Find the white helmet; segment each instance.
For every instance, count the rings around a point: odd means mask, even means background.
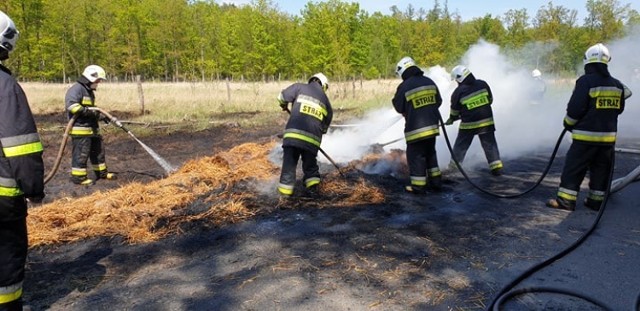
[[[458,82],[458,83],[462,83],[467,76],[471,73],[467,67],[460,65],[458,65],[453,68],[451,72],[451,78]]]
[[[534,69],[531,74],[533,78],[541,77],[541,73],[538,69]]]
[[[4,12],[0,11],[0,47],[10,52],[14,49],[17,40],[19,36],[19,33],[10,17],[5,14]]]
[[[97,65],[88,65],[84,70],[82,74],[85,78],[86,78],[92,83],[96,82],[98,80],[106,80],[106,74],[105,70],[101,67]]]
[[[598,44],[592,46],[587,49],[584,56],[583,61],[585,65],[591,63],[599,63],[608,64],[611,58],[608,48],[599,42]]]
[[[329,86],[328,80],[326,76],[322,73],[316,73],[310,78],[308,82],[312,82],[314,80],[318,80],[320,83],[324,91],[328,90]]]
[[[415,66],[416,66],[416,62],[410,57],[404,57],[397,63],[396,72],[397,76],[401,78],[404,71],[410,67]]]

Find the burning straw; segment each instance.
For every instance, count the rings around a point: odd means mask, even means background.
[[[165,179],[146,184],[134,183],[115,190],[94,193],[87,197],[61,199],[30,211],[28,219],[29,233],[29,242],[32,247],[71,242],[99,236],[124,236],[129,243],[150,242],[173,233],[179,233],[182,225],[197,221],[203,221],[217,226],[241,221],[250,218],[262,210],[269,210],[276,205],[276,199],[266,200],[258,198],[254,192],[249,193],[233,189],[243,182],[263,182],[277,178],[280,169],[269,161],[269,154],[276,142],[264,144],[244,144],[223,153],[190,161],[179,170]],[[361,176],[353,180],[345,180],[335,172],[326,176],[321,190],[328,195],[323,206],[350,206],[362,204],[376,204],[384,202],[384,195],[381,190],[371,185]]]

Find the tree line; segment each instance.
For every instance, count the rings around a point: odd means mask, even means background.
[[[263,80],[271,78],[294,79],[321,71],[333,77],[368,79],[393,76],[396,62],[408,54],[425,66],[440,65],[453,66],[471,45],[482,39],[498,45],[521,62],[534,62],[523,65],[540,68],[546,72],[572,72],[587,47],[597,42],[608,42],[624,36],[632,27],[640,25],[640,14],[628,4],[621,3],[617,0],[586,0],[587,17],[582,21],[577,20],[577,10],[548,2],[534,13],[523,9],[511,9],[501,16],[487,15],[463,21],[457,11],[452,12],[446,3],[435,0],[431,9],[417,8],[410,5],[403,9],[391,5],[387,14],[364,12],[357,3],[338,0],[308,2],[298,15],[282,12],[271,0],[253,0],[249,5],[235,6],[208,0],[4,0],[0,9],[12,17],[21,33],[17,48],[8,62],[14,72],[23,80],[61,81],[77,77],[87,64],[102,65],[112,78],[129,80],[137,76],[165,81],[192,81],[228,78],[232,79]]]

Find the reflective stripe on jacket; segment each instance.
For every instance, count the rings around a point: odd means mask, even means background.
[[[453,91],[451,98],[450,118],[454,120],[461,119],[461,123],[459,129],[463,131],[471,131],[475,133],[481,133],[495,131],[495,125],[491,106],[493,101],[492,93],[488,84],[484,81],[476,78],[471,74]]]
[[[329,100],[322,88],[317,82],[312,82],[307,84],[299,83],[293,84],[285,89],[278,95],[278,103],[291,103],[290,116],[285,128],[285,132],[283,138],[283,146],[289,146],[302,148],[316,153],[320,147],[323,134],[326,133],[333,118],[333,111]]]
[[[73,115],[78,114],[78,116],[70,133],[73,136],[90,136],[99,135],[99,121],[95,114],[80,113],[85,107],[95,107],[95,95],[90,86],[91,83],[82,75],[75,84],[66,92],[65,99],[65,109],[70,120]]]
[[[439,113],[438,109],[442,103],[442,99],[439,90],[433,80],[425,76],[423,72],[416,67],[411,67],[406,69],[403,75],[404,80],[398,86],[392,101],[395,110],[404,116],[405,122],[404,135],[407,143],[415,142],[436,136],[440,133],[438,124],[439,120]]]
[[[618,115],[624,111],[625,105],[625,99],[630,92],[626,91],[626,87],[619,81],[609,75],[605,65],[587,64],[585,68],[585,74],[578,79],[568,104],[564,123],[572,128],[572,137],[574,141],[591,144],[614,144],[616,140]]]
[[[0,220],[13,220],[26,217],[27,207],[23,197],[44,197],[44,166],[42,158],[43,147],[26,97],[23,90],[6,67],[0,65],[0,196]]]

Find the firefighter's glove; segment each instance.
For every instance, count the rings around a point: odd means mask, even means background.
[[[108,124],[106,125],[110,124],[111,121],[107,116],[101,115],[100,117],[100,121],[102,121],[106,124]]]
[[[44,194],[40,195],[39,195],[26,198],[27,202],[37,204],[42,203],[43,200],[45,196]]]
[[[455,122],[454,121],[451,117],[447,119],[444,124],[447,125],[451,125]]]
[[[281,103],[279,104],[283,112],[284,111],[288,110],[288,103],[286,102]]]

